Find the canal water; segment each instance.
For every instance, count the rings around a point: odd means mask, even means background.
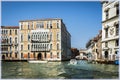
[[[61,62],[56,62],[40,63],[36,63],[20,62],[4,62],[0,63],[2,64],[1,73],[2,71],[2,78],[5,79],[41,79],[45,78],[43,79],[49,79],[47,78],[52,79],[118,79],[119,75],[118,68],[120,67],[117,65],[112,65],[108,64],[110,65],[102,64],[95,64],[87,63],[86,61],[82,60],[78,60],[78,64],[74,65],[69,64],[69,61]]]

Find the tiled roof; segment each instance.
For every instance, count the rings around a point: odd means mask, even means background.
[[[8,29],[19,29],[19,26],[1,26],[1,28]]]
[[[41,21],[54,20],[63,20],[60,18],[46,18],[44,19],[40,19],[28,20],[22,20],[18,22],[30,21]]]

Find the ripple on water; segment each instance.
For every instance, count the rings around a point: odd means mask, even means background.
[[[18,63],[16,62],[11,62],[13,63],[8,62],[2,63],[2,78],[24,78],[26,79],[31,78],[35,78],[35,79],[39,78],[41,79],[45,78],[49,79],[47,78],[62,79],[86,79],[99,78],[97,79],[104,78],[102,79],[109,78],[118,78],[118,66],[112,65],[95,64],[88,64],[87,62],[83,61],[78,61],[78,64],[76,65],[68,65],[69,62],[50,62],[43,64],[32,64],[25,62]]]

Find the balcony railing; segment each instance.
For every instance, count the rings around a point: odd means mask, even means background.
[[[1,53],[9,53],[9,51],[1,51]]]
[[[43,40],[45,39],[41,40],[43,39],[31,39],[31,42],[40,42],[38,43],[46,42],[50,42],[50,40],[49,39]]]
[[[50,51],[50,49],[43,49],[37,48],[39,49],[31,49],[32,52],[37,52],[42,51],[40,52]]]
[[[18,53],[18,50],[15,50],[15,53]]]

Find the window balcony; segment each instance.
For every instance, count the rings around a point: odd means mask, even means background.
[[[15,46],[18,46],[18,43],[14,43]]]
[[[50,42],[50,39],[40,40],[42,39],[31,39],[31,42],[40,42],[38,43]]]
[[[1,53],[9,53],[9,51],[1,51]]]

